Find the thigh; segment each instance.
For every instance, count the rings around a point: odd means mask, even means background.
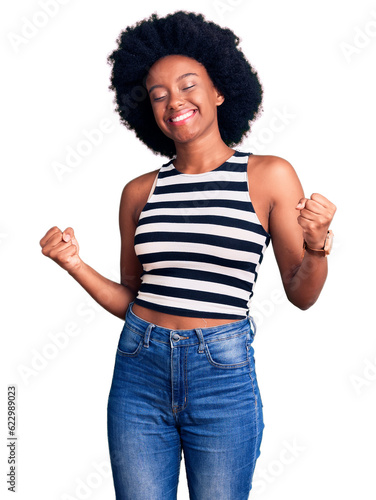
[[[259,455],[264,426],[261,398],[256,377],[253,349],[247,341],[249,337],[246,333],[242,338],[236,338],[214,344],[202,355],[195,350],[192,354],[189,375],[189,404],[186,413],[181,415],[181,437],[184,454],[188,485],[191,500],[247,500],[252,486],[252,480],[256,462]]]
[[[166,411],[165,391],[163,387],[163,381],[158,376],[158,370],[153,373],[153,367],[158,366],[158,362],[151,363],[150,356],[163,356],[165,351],[158,353],[157,348],[149,349],[144,347],[143,340],[139,334],[129,329],[125,325],[120,338],[116,355],[114,371],[107,407],[107,421],[108,439],[113,479],[117,500],[176,500],[181,456],[180,437]]]

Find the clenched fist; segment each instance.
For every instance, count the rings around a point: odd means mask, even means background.
[[[310,199],[304,198],[300,199],[298,204],[295,208],[301,212],[297,219],[303,230],[303,236],[309,247],[314,248],[322,248],[324,244],[328,229],[331,222],[336,211],[336,206],[321,194],[316,193],[312,194]]]
[[[62,232],[58,227],[55,226],[48,230],[44,237],[39,241],[42,248],[42,253],[53,260],[68,272],[78,269],[82,265],[82,261],[79,256],[79,246],[74,234],[73,228],[69,227]]]

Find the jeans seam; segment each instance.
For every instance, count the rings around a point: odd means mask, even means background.
[[[256,393],[254,385],[254,381],[252,375],[251,365],[251,361],[249,357],[248,361],[249,365],[249,375],[251,380],[253,393],[254,394],[255,404],[255,405],[256,410],[258,406],[257,401]]]
[[[130,324],[129,326],[129,322],[128,324],[126,321],[124,325],[123,330],[124,328],[125,327],[141,337],[143,337],[145,332],[143,333],[139,332],[141,331],[135,330]]]
[[[124,351],[122,351],[117,345],[117,351],[119,354],[120,355],[126,357],[137,357],[141,351],[143,339],[143,336],[134,330],[126,324],[125,323],[126,328],[130,330],[134,333],[140,336],[140,339],[139,344],[135,351],[132,353],[128,353]],[[124,326],[123,329],[124,331]]]
[[[186,348],[185,351],[184,362],[184,366],[185,386],[186,391],[184,404],[182,408],[182,410],[185,409],[188,403],[188,390],[187,367],[188,348]]]
[[[205,349],[207,360],[208,358],[209,363],[216,367],[221,368],[228,369],[240,367],[245,366],[248,362],[248,358],[244,361],[238,363],[232,364],[226,364],[216,363],[211,357],[209,349],[207,345],[205,345]]]
[[[184,404],[180,406],[173,406],[174,409],[175,407],[174,413],[177,414],[177,413],[182,411],[187,407],[188,401],[188,387],[187,368],[187,367],[188,347],[185,350],[184,360],[184,364],[185,390],[186,391]]]
[[[249,342],[248,340],[246,344],[247,352],[247,359],[249,370],[249,376],[251,380],[253,393],[254,394],[255,402],[255,406],[256,410],[258,406],[257,402],[257,399],[254,385],[254,381],[252,376],[251,363],[251,358],[249,354],[249,348],[251,344],[250,340]]]
[[[117,351],[119,354],[120,355],[126,357],[136,357],[138,356],[140,352],[142,347],[142,343],[140,343],[136,350],[132,353],[128,353],[124,351],[123,351],[118,347],[117,346]]]
[[[244,330],[246,331],[237,334],[226,337],[222,337],[217,339],[216,338],[212,339],[205,339],[205,343],[207,344],[215,342],[219,342],[228,340],[239,337],[244,336],[244,332],[245,334],[247,330]]]
[[[256,420],[256,434],[255,441],[256,439],[254,450],[253,466],[252,471],[251,481],[253,480],[253,476],[255,468],[257,457],[257,448],[256,444],[258,441],[258,437],[259,433],[258,428],[258,415],[255,416]],[[256,410],[257,408],[257,399],[256,401]]]

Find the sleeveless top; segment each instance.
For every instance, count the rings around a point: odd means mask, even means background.
[[[180,316],[225,319],[242,319],[248,315],[249,303],[258,274],[258,270],[271,237],[261,224],[255,212],[249,195],[247,169],[249,153],[235,151],[232,157],[214,170],[200,174],[184,174],[175,169],[172,159],[159,170],[154,190],[140,215],[134,238],[135,251],[143,267],[140,288],[134,303],[150,309]]]

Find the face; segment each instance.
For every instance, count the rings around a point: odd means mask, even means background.
[[[159,60],[151,67],[146,81],[146,85],[157,124],[164,134],[176,142],[184,143],[208,136],[218,134],[217,107],[224,101],[224,97],[217,91],[204,66],[194,59],[179,55],[170,55]]]

